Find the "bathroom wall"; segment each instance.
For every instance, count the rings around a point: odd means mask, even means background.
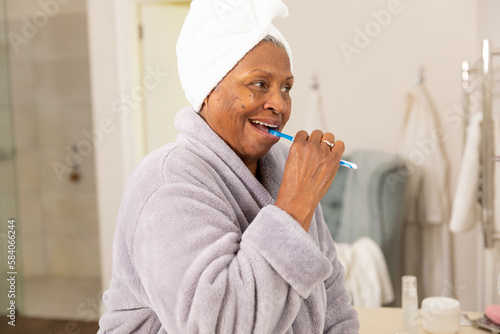
[[[309,101],[309,70],[317,71],[328,121],[327,128],[346,143],[346,150],[369,149],[397,152],[397,146],[406,105],[406,94],[414,89],[413,79],[419,66],[424,66],[425,84],[439,111],[446,136],[445,144],[451,161],[450,190],[454,194],[459,168],[463,142],[463,119],[461,115],[461,63],[465,60],[475,61],[480,58],[481,39],[486,38],[498,41],[500,36],[498,1],[439,1],[379,0],[369,2],[337,1],[333,2],[313,1],[314,5],[298,0],[287,0],[290,16],[283,20],[277,19],[276,24],[287,38],[294,52],[294,65],[295,85],[292,91],[294,115],[287,127],[291,133],[299,129],[305,120]],[[455,236],[455,276],[457,293],[464,309],[480,311],[483,307],[478,301],[478,289],[482,283],[475,269],[480,257],[476,250],[482,242],[476,231]],[[450,288],[450,284],[443,282],[443,288]]]
[[[45,1],[25,0],[7,0],[12,84],[12,101],[17,162],[19,209],[18,225],[21,229],[22,261],[26,278],[35,277],[100,278],[100,269],[95,176],[92,140],[92,127],[87,36],[86,0],[49,0]],[[70,176],[75,163],[80,164],[74,176],[79,176],[79,180],[71,181]],[[71,150],[72,145],[76,145],[78,152]]]
[[[299,129],[305,119],[309,102],[309,71],[316,69],[321,87],[324,109],[327,113],[328,129],[345,142],[347,151],[358,149],[376,149],[395,153],[406,106],[406,94],[414,88],[413,80],[420,65],[424,67],[427,87],[442,115],[461,102],[461,61],[476,56],[480,46],[476,43],[476,2],[463,0],[457,1],[449,0],[436,2],[431,0],[414,1],[404,0],[379,0],[368,3],[343,0],[332,2],[314,1],[314,6],[299,0],[287,0],[290,16],[286,19],[276,19],[275,24],[283,31],[294,52],[294,65],[295,85],[292,91],[294,116],[288,126],[291,132]],[[448,140],[446,144],[454,162],[458,158],[461,148],[462,129],[449,122],[443,121],[445,129],[454,140]],[[454,167],[453,176],[458,171]]]

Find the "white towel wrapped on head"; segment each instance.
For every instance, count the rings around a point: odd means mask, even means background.
[[[196,111],[200,111],[203,101],[216,86],[249,51],[268,35],[275,37],[283,44],[291,61],[292,60],[290,47],[283,36],[271,22],[276,17],[288,17],[288,7],[280,0],[193,0],[177,43],[177,55],[179,76],[188,101],[192,104]]]

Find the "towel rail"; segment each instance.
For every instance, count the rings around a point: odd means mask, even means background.
[[[500,239],[500,233],[495,233],[494,224],[495,211],[494,208],[494,164],[496,160],[494,153],[493,130],[493,99],[492,92],[494,83],[493,80],[493,67],[492,65],[493,57],[500,56],[500,49],[493,49],[489,40],[483,40],[482,45],[482,55],[480,61],[471,67],[468,62],[462,62],[462,85],[464,92],[464,107],[465,119],[467,120],[470,113],[470,95],[472,91],[471,82],[471,75],[480,72],[482,81],[481,87],[482,93],[482,107],[483,119],[481,131],[480,158],[481,156],[480,181],[478,192],[478,199],[481,206],[481,222],[485,249],[494,247],[494,242]]]
[[[485,248],[492,248],[494,245],[495,236],[494,233],[494,178],[494,161],[492,160],[494,156],[493,125],[492,119],[493,115],[492,102],[493,68],[492,64],[493,56],[500,55],[500,53],[493,49],[489,40],[483,40],[483,50],[482,54],[483,70],[483,85],[482,89],[483,99],[483,116],[481,142],[481,170],[482,174],[481,181],[481,188],[482,220]]]

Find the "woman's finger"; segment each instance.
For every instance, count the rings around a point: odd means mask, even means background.
[[[340,160],[344,152],[345,148],[344,142],[340,140],[336,140],[338,141],[335,141],[335,145],[331,150],[334,155]]]
[[[306,131],[302,130],[298,132],[297,133],[294,138],[294,142],[307,141],[309,137],[308,133]]]
[[[332,133],[328,132],[324,134],[321,140],[321,142],[327,145],[329,149],[333,148],[335,143],[335,137]]]
[[[318,143],[321,142],[321,138],[323,137],[323,132],[319,130],[315,130],[310,134],[308,142],[309,141]]]

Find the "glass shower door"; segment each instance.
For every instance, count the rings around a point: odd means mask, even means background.
[[[19,311],[21,298],[21,276],[19,235],[17,227],[16,182],[13,138],[12,115],[9,96],[9,70],[8,57],[7,18],[5,6],[5,2],[1,0],[0,5],[0,271],[0,314],[4,314],[2,321],[10,322],[15,319],[15,310]]]

